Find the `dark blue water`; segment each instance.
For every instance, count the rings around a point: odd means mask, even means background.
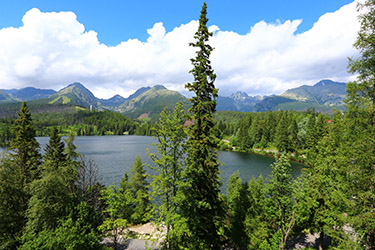
[[[102,180],[105,185],[118,184],[123,176],[125,172],[129,171],[136,157],[140,156],[143,162],[147,164],[152,164],[152,161],[148,158],[147,149],[155,153],[155,146],[151,146],[157,141],[153,137],[145,136],[81,136],[75,138],[74,144],[77,146],[77,151],[83,154],[88,158],[93,159],[97,165],[99,174]],[[271,173],[270,164],[274,162],[274,158],[255,154],[224,151],[219,151],[219,160],[224,164],[220,168],[223,185],[222,190],[225,190],[227,181],[233,173],[239,170],[242,181],[248,181],[253,176],[257,178],[261,174],[265,180]],[[292,163],[292,176],[298,176],[303,166],[302,164]],[[49,137],[38,137],[37,139],[43,149],[48,142]]]

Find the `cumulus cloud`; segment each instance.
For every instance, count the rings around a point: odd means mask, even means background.
[[[147,30],[150,37],[144,42],[132,38],[115,46],[108,46],[99,42],[95,31],[85,31],[84,25],[78,22],[75,14],[71,12],[57,12],[44,13],[36,9],[30,9],[23,18],[23,26],[16,28],[11,27],[0,30],[0,88],[19,88],[29,86],[58,89],[76,81],[81,82],[99,97],[108,98],[118,93],[126,97],[140,87],[162,84],[169,88],[185,93],[184,84],[192,80],[192,76],[188,73],[192,66],[189,59],[194,57],[194,49],[188,46],[192,39],[199,23],[194,20],[166,32],[163,23],[155,23],[153,27]],[[321,79],[328,78],[339,81],[348,81],[352,76],[346,72],[347,57],[356,56],[358,52],[352,48],[359,27],[355,1],[332,13],[321,16],[311,29],[303,33],[298,33],[298,27],[304,20],[292,20],[272,23],[260,22],[254,25],[247,34],[241,35],[231,31],[222,31],[215,24],[209,27],[214,34],[210,42],[215,49],[212,55],[212,64],[218,77],[216,83],[221,95],[228,95],[237,90],[244,91],[251,95],[277,94],[289,88],[305,84],[313,84]]]

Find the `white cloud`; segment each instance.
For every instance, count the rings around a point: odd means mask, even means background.
[[[30,86],[59,89],[72,82],[79,81],[94,92],[95,96],[108,98],[117,93],[127,96],[140,87],[149,85],[164,84],[166,87],[186,93],[183,85],[193,78],[188,72],[191,68],[190,58],[194,56],[194,49],[188,46],[189,42],[193,42],[193,37],[198,25],[197,21],[192,21],[167,32],[162,23],[157,23],[151,28],[147,30],[149,37],[145,43],[134,38],[112,47],[100,43],[95,31],[85,31],[83,24],[79,23],[75,14],[71,12],[43,13],[36,9],[32,9],[23,16],[23,26],[16,28],[5,28],[0,30],[0,88],[18,88]],[[212,64],[218,77],[216,83],[221,95],[228,95],[237,90],[246,91],[249,95],[279,93],[289,88],[305,84],[312,84],[324,78],[328,78],[339,81],[348,81],[351,76],[346,73],[347,57],[358,54],[352,47],[359,27],[356,10],[356,2],[343,7],[335,12],[323,15],[311,29],[301,34],[297,34],[298,27],[302,20],[287,21],[283,23],[278,22],[271,24],[260,22],[254,25],[248,34],[240,35],[231,31],[222,31],[214,24],[210,28],[214,35],[210,42],[215,49],[212,55]]]

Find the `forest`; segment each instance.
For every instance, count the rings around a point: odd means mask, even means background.
[[[66,109],[60,112],[46,112],[31,113],[32,123],[35,130],[36,136],[49,136],[52,128],[57,127],[60,135],[68,136],[71,133],[76,136],[109,135],[151,135],[152,131],[153,123],[147,122],[142,122],[128,118],[121,114],[116,112],[106,111],[90,111],[86,109],[74,106],[67,110]],[[11,139],[15,137],[14,129],[15,125],[15,117],[9,116],[11,117],[0,118],[0,146],[9,146]]]
[[[257,114],[229,113],[215,114],[218,91],[214,84],[216,77],[209,58],[213,48],[207,43],[212,35],[207,28],[207,4],[203,5],[194,42],[189,44],[196,49],[196,57],[191,59],[193,81],[184,86],[195,94],[190,100],[192,106],[187,112],[179,102],[173,110],[165,109],[160,115],[159,123],[154,124],[153,134],[157,140],[157,152],[149,155],[154,164],[148,167],[137,157],[130,172],[125,174],[119,185],[103,186],[97,177],[95,163],[76,152],[74,141],[74,131],[70,130],[68,139],[63,143],[60,132],[68,128],[46,123],[50,138],[43,157],[39,151],[35,124],[25,101],[13,123],[14,135],[10,140],[10,151],[0,159],[0,249],[119,249],[120,239],[133,237],[127,228],[151,221],[162,234],[156,241],[161,249],[294,249],[293,240],[314,233],[318,235],[317,245],[306,246],[310,249],[375,249],[375,81],[373,67],[375,58],[374,33],[375,1],[368,0],[360,6],[363,10],[360,15],[361,27],[355,46],[362,54],[358,59],[349,59],[349,72],[357,75],[357,80],[347,84],[346,112],[338,111],[329,116],[311,111],[300,113],[290,111],[261,113]],[[277,149],[276,160],[271,166],[272,174],[268,177],[254,177],[248,182],[242,182],[237,171],[229,180],[225,196],[220,191],[219,163],[217,151],[223,139],[241,150],[247,151],[257,148]],[[297,179],[291,178],[289,159],[292,153],[305,155],[307,167]],[[96,124],[98,133],[99,122],[106,118],[106,111],[76,117]],[[118,121],[128,132],[134,122],[120,117]],[[111,246],[101,243],[104,236],[111,239]],[[151,168],[155,174],[149,176],[145,168]],[[233,122],[232,116],[238,116],[239,122]],[[109,127],[104,131],[123,130]],[[75,117],[66,119],[66,126]]]

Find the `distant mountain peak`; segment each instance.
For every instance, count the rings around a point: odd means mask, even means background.
[[[156,86],[152,87],[154,90],[168,89],[164,86],[162,85],[154,85]]]
[[[249,97],[247,93],[239,91],[238,91],[234,93],[229,97],[231,98],[238,101],[244,101]]]
[[[325,79],[320,81],[313,86],[317,87],[321,86],[334,85],[341,85],[345,86],[346,84],[347,83],[337,82],[327,79]]]

